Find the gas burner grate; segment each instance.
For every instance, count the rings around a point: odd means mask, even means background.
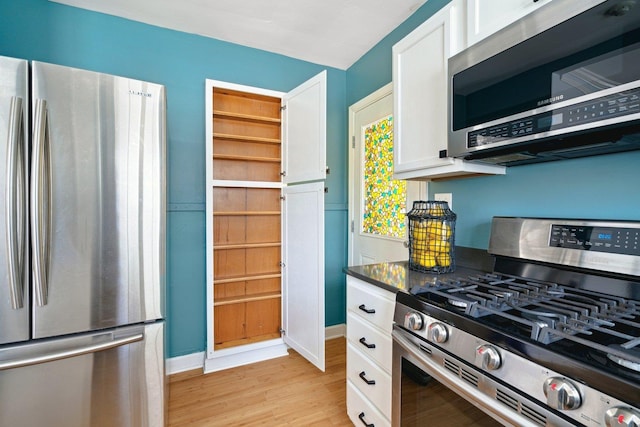
[[[640,349],[640,301],[607,295],[592,291],[563,286],[556,283],[532,280],[520,277],[502,274],[489,273],[479,275],[441,279],[435,283],[415,288],[411,292],[432,302],[438,302],[445,308],[462,313],[475,318],[494,318],[505,319],[523,330],[528,331],[529,338],[544,344],[549,344],[566,338],[580,343],[589,342],[591,347],[606,347],[601,341],[618,343],[618,347],[608,351],[616,357],[626,354],[632,364],[640,363],[640,358],[629,350],[633,348]]]

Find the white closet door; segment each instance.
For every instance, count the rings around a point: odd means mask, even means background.
[[[289,183],[322,180],[326,178],[326,96],[327,74],[325,70],[283,96],[282,132],[283,148],[283,168],[285,172],[284,182]]]
[[[324,277],[324,182],[314,182],[284,188],[283,219],[283,259],[284,263],[283,274],[283,310],[284,342],[320,369],[325,371],[325,311],[324,294],[325,290]]]

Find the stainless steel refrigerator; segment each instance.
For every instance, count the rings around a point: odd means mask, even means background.
[[[49,64],[0,57],[0,426],[162,426],[166,421],[164,349],[165,203],[165,90],[161,85]]]

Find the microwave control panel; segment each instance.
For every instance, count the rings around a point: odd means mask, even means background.
[[[549,242],[549,246],[572,249],[640,256],[640,229],[634,228],[603,227],[583,226],[552,224]]]
[[[581,125],[593,123],[611,118],[640,113],[640,89],[623,92],[576,104],[569,105],[551,110],[546,112],[472,131],[467,133],[467,148],[473,148],[507,141],[524,136],[544,133],[561,129],[566,129]]]

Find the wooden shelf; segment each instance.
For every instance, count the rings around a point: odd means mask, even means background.
[[[257,248],[278,247],[282,246],[280,242],[275,242],[271,243],[252,243],[238,244],[216,245],[214,246],[214,250],[219,250],[240,249]]]
[[[279,211],[226,211],[228,212],[222,211],[216,211],[213,216],[225,216],[223,215],[230,216],[268,216],[279,215],[282,213]]]
[[[278,165],[281,161],[281,159],[277,158],[260,157],[250,156],[230,155],[224,154],[214,154],[213,157],[214,159],[225,160],[249,161],[255,162],[278,163]]]
[[[281,144],[281,139],[251,136],[230,134],[216,133],[214,131],[213,136],[214,138],[238,141],[253,142],[272,144]]]
[[[217,188],[240,188],[245,189],[249,188],[260,189],[280,189],[284,187],[284,184],[281,182],[259,182],[253,181],[235,180],[213,179],[210,185]]]
[[[271,274],[266,274],[254,276],[248,276],[236,277],[220,279],[214,279],[214,285],[219,284],[239,282],[255,280],[260,280],[276,278],[281,278],[281,273],[273,273]]]
[[[260,342],[273,339],[277,339],[281,337],[281,333],[272,333],[254,337],[229,341],[222,343],[218,343],[214,344],[214,349],[219,350]]]
[[[225,111],[218,110],[214,110],[213,113],[214,117],[226,118],[247,121],[266,123],[273,124],[280,124],[281,122],[280,118],[276,118],[247,114]]]
[[[282,294],[278,293],[274,293],[258,294],[247,296],[242,296],[227,298],[219,298],[214,302],[214,306],[220,306],[234,304],[250,302],[257,301],[261,301],[271,299],[280,298]]]

